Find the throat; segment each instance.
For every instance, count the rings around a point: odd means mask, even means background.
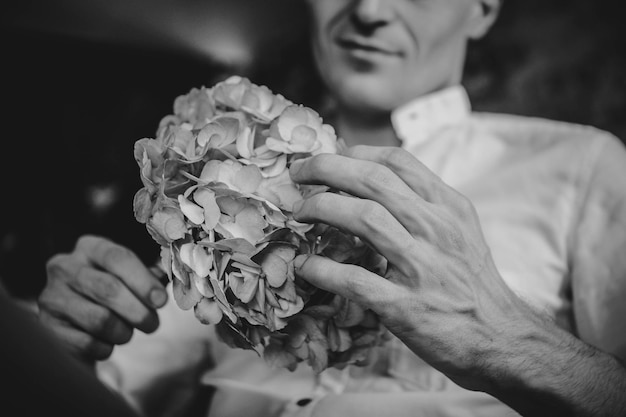
[[[375,146],[400,146],[401,142],[398,138],[392,126],[390,114],[382,114],[373,116],[353,115],[342,113],[335,119],[335,125],[339,137],[343,138],[348,146],[362,145]]]

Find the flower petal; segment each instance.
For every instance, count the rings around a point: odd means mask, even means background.
[[[201,207],[202,205],[204,222],[205,226],[209,229],[214,229],[216,224],[218,223],[221,215],[220,207],[218,205],[215,197],[215,193],[211,190],[206,188],[199,188],[194,194],[194,199]]]
[[[182,195],[178,195],[178,201],[180,205],[180,208],[184,215],[193,223],[197,225],[204,223],[204,216],[203,209],[199,206],[193,203],[186,198]]]
[[[217,302],[214,299],[204,298],[195,306],[194,311],[195,315],[201,323],[206,324],[215,324],[219,323],[222,319],[223,313]]]
[[[242,302],[247,303],[252,300],[258,288],[258,281],[259,277],[245,272],[240,273],[234,272],[229,275],[229,286],[237,298],[241,300]]]
[[[268,282],[271,286],[275,288],[279,287],[283,285],[287,278],[288,267],[286,262],[280,257],[271,253],[266,256],[261,265],[266,278]]]
[[[233,185],[243,193],[247,193],[249,194],[255,192],[259,186],[263,178],[260,170],[257,166],[253,165],[249,165],[241,168],[233,177]]]

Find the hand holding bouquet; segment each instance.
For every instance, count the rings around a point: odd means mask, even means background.
[[[161,247],[161,266],[171,280],[175,300],[180,308],[193,311],[200,322],[215,325],[222,341],[233,347],[257,350],[272,365],[294,370],[299,362],[306,361],[317,373],[330,366],[340,367],[350,363],[364,364],[386,337],[375,314],[346,299],[316,288],[295,276],[293,262],[298,254],[318,254],[342,262],[359,264],[372,270],[384,268],[384,261],[357,238],[327,225],[298,223],[290,213],[294,203],[313,193],[331,191],[327,187],[295,185],[287,169],[294,160],[321,153],[336,153],[339,142],[333,129],[312,109],[293,103],[263,86],[258,86],[241,77],[232,77],[210,88],[194,89],[174,101],[174,113],[162,119],[155,138],[145,138],[135,142],[135,156],[143,185],[134,198],[135,217]]]

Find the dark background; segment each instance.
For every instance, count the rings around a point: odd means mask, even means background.
[[[202,85],[209,86],[231,73],[240,73],[298,102],[315,107],[319,84],[310,68],[306,37],[306,18],[299,0],[25,0],[5,7],[0,18],[3,89],[1,172],[4,184],[0,212],[0,278],[11,294],[24,300],[36,296],[45,281],[45,261],[55,253],[70,251],[77,237],[84,233],[100,234],[131,247],[148,263],[156,259],[158,248],[132,214],[132,197],[141,185],[132,153],[135,140],[153,136],[160,119],[171,112],[174,98]],[[464,83],[476,109],[544,117],[593,125],[626,139],[626,32],[618,1],[596,0],[506,0],[500,19],[486,38],[471,45]]]

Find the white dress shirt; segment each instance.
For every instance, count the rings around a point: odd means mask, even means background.
[[[626,359],[626,193],[626,150],[611,134],[589,127],[527,117],[472,112],[464,88],[457,86],[418,99],[394,111],[391,121],[404,147],[450,185],[466,195],[476,207],[486,239],[503,280],[522,298],[554,319],[558,325],[599,348]],[[516,415],[512,410],[487,394],[464,390],[409,351],[399,340],[393,339],[381,350],[380,361],[366,368],[348,367],[343,370],[330,369],[317,376],[303,363],[295,372],[269,368],[254,352],[232,349],[215,340],[212,328],[198,323],[191,311],[180,311],[172,300],[161,312],[161,328],[153,335],[136,334],[129,345],[118,347],[109,361],[100,364],[100,376],[151,416],[172,414],[186,399],[195,380],[217,388],[209,413],[210,417],[269,416],[314,416],[316,404],[327,395],[339,395],[346,401],[342,416],[493,416]],[[163,390],[148,395],[156,387]]]

